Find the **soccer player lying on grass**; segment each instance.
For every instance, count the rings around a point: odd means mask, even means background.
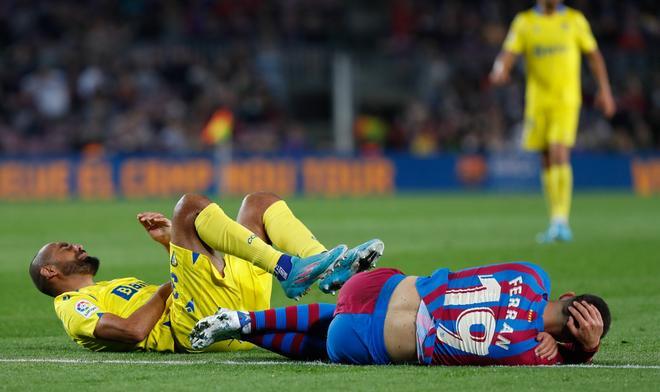
[[[257,193],[246,196],[239,211],[237,221],[230,219],[219,206],[203,196],[190,194],[182,197],[175,207],[172,222],[160,213],[149,212],[138,214],[138,219],[154,240],[162,244],[169,252],[171,281],[159,287],[134,278],[125,278],[102,282],[94,282],[100,259],[89,255],[82,246],[63,242],[50,243],[41,248],[31,263],[29,271],[34,284],[41,292],[54,297],[55,310],[69,336],[80,345],[92,350],[124,351],[135,350],[192,352],[188,337],[192,328],[200,318],[213,314],[222,306],[246,311],[266,309],[270,306],[272,274],[276,276],[288,298],[303,296],[313,283],[320,279],[320,288],[327,292],[332,290],[332,281],[341,286],[356,270],[367,270],[383,252],[383,243],[375,239],[348,251],[343,244],[328,251],[293,214],[284,201],[270,193]],[[251,344],[230,344],[224,342],[207,347],[205,351],[226,351],[252,348]],[[287,253],[279,252],[270,243]]]
[[[255,312],[242,312],[225,309],[198,322],[191,334],[191,346],[200,349],[222,339],[241,339],[295,359],[329,360],[336,363],[361,364],[416,363],[423,365],[543,365],[590,362],[610,326],[610,314],[606,303],[598,297],[588,294],[577,296],[573,293],[566,293],[557,300],[549,300],[550,282],[547,275],[539,266],[529,263],[507,263],[479,267],[453,272],[443,267],[427,277],[407,276],[395,269],[379,268],[372,271],[359,273],[349,279],[339,293],[337,305],[325,304],[301,305]]]

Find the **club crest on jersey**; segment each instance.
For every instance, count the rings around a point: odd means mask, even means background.
[[[91,317],[98,309],[97,306],[86,300],[80,300],[76,303],[75,308],[75,310],[84,317],[87,318]]]
[[[178,264],[178,262],[176,258],[176,255],[173,253],[171,256],[170,262],[171,266],[176,267]]]

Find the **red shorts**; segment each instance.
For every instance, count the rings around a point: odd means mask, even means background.
[[[370,271],[360,272],[349,279],[340,290],[334,315],[345,313],[358,314],[373,314],[378,297],[383,287],[390,277],[394,275],[403,274],[400,270],[389,268],[377,268]]]

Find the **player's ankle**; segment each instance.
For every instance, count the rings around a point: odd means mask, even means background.
[[[287,254],[282,254],[274,268],[273,273],[277,279],[281,282],[287,280],[291,271],[293,265],[292,262],[292,256],[286,255]]]
[[[249,335],[252,331],[252,320],[250,315],[251,314],[247,312],[237,311],[238,320],[239,320],[240,329],[240,333],[244,335]]]

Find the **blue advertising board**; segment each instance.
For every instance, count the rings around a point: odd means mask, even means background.
[[[444,191],[539,191],[539,160],[535,155],[516,152],[504,154],[441,155],[423,158],[407,155],[394,155],[369,158],[325,156],[285,157],[243,157],[231,160],[217,159],[211,154],[171,156],[157,155],[125,156],[64,156],[45,158],[16,157],[0,159],[0,200],[81,198],[90,199],[170,197],[189,192],[216,194],[239,195],[255,191],[266,190],[285,195],[297,194],[327,196],[350,196],[390,194],[395,192]],[[642,193],[652,193],[660,189],[660,159],[652,157],[638,158],[625,155],[603,154],[574,154],[573,161],[575,189],[636,189]]]

